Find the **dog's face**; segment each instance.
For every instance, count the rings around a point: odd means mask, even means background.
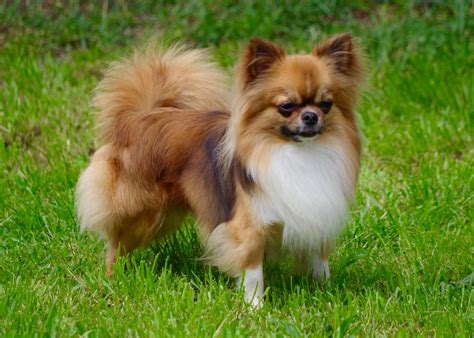
[[[345,34],[334,37],[315,47],[310,54],[287,56],[282,48],[272,43],[258,39],[253,39],[248,46],[241,63],[240,73],[243,97],[247,104],[242,121],[242,128],[248,132],[265,133],[284,142],[302,142],[315,141],[333,130],[350,115],[357,96],[357,88],[361,75],[359,56],[355,50],[350,35]]]

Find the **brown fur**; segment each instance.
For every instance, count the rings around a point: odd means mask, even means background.
[[[173,48],[165,52],[152,49],[112,65],[99,86],[94,102],[99,109],[98,122],[101,145],[79,180],[77,190],[78,213],[82,228],[101,232],[109,241],[109,252],[107,258],[107,270],[110,274],[117,254],[128,252],[176,229],[180,224],[180,220],[190,209],[197,218],[199,231],[207,245],[211,262],[226,272],[237,275],[245,268],[257,266],[262,260],[270,228],[258,221],[252,211],[250,194],[259,191],[247,169],[250,162],[265,166],[274,145],[292,142],[280,134],[276,127],[294,123],[304,106],[310,106],[317,110],[317,104],[325,95],[334,100],[333,114],[321,115],[327,126],[318,143],[337,134],[350,141],[343,144],[358,166],[360,148],[357,125],[353,112],[362,72],[358,53],[353,47],[351,38],[342,34],[316,47],[312,54],[287,56],[280,46],[258,39],[253,39],[245,50],[238,70],[234,104],[230,107],[225,77],[217,67],[209,62],[204,52]],[[301,105],[291,118],[285,119],[276,110],[279,100],[293,99]],[[356,180],[358,169],[351,175]]]

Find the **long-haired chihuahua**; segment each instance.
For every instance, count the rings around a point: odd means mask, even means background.
[[[361,55],[350,34],[339,34],[321,43],[308,54],[287,55],[283,47],[254,37],[246,47],[238,64],[233,91],[229,89],[225,73],[211,62],[203,50],[191,50],[178,47],[134,53],[132,57],[113,64],[98,87],[94,103],[99,108],[98,121],[101,145],[80,177],[77,187],[77,210],[82,229],[99,231],[107,238],[109,247],[106,259],[107,272],[111,274],[116,257],[176,230],[189,210],[195,215],[199,234],[205,244],[208,261],[223,271],[240,278],[246,301],[255,305],[260,304],[264,289],[262,263],[265,253],[271,250],[284,250],[304,258],[315,279],[322,280],[329,278],[328,256],[333,249],[335,239],[347,220],[349,207],[354,195],[359,170],[360,140],[354,110],[364,76]]]

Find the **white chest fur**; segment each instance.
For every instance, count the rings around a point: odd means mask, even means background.
[[[250,172],[261,190],[253,196],[253,204],[257,217],[265,224],[281,224],[283,228],[283,245],[291,250],[317,252],[336,238],[347,218],[349,205],[355,190],[355,178],[357,166],[352,163],[341,145],[332,144],[298,143],[285,145],[273,150],[267,165],[258,167]]]

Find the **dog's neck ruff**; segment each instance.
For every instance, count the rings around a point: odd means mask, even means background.
[[[274,147],[268,155],[268,163],[250,163],[249,171],[259,188],[252,196],[252,203],[257,217],[266,225],[278,224],[283,226],[283,246],[293,251],[302,251],[317,252],[331,244],[339,233],[347,219],[350,202],[353,197],[355,188],[354,178],[357,173],[357,165],[351,162],[342,145],[336,142],[320,144],[316,143],[293,143]]]

